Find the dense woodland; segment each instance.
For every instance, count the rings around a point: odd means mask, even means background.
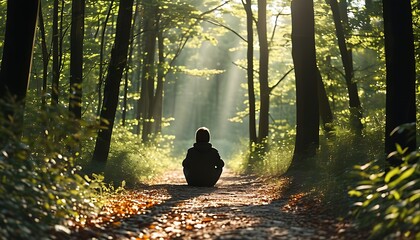
[[[43,236],[50,232],[52,226],[65,225],[66,219],[76,216],[81,219],[96,211],[103,199],[98,192],[115,190],[119,186],[133,187],[173,168],[180,168],[186,150],[194,141],[194,131],[204,125],[211,130],[213,145],[218,148],[228,167],[237,172],[276,177],[297,172],[306,178],[333,204],[348,204],[345,209],[375,236],[418,238],[420,217],[419,169],[420,69],[420,4],[418,0],[313,0],[228,0],[224,1],[108,0],[0,0],[0,103],[1,107],[0,202],[0,238]]]

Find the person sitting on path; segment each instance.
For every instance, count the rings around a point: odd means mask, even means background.
[[[213,148],[210,142],[210,133],[208,128],[202,127],[197,129],[196,134],[196,143],[194,143],[193,147],[188,149],[186,157],[182,162],[183,170],[186,180],[189,186],[211,187],[214,186],[220,177],[224,166],[224,162],[221,158],[219,154],[217,149]]]

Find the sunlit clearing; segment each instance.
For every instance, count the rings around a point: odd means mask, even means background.
[[[186,69],[202,69],[206,71],[185,71],[184,74],[178,74],[179,78],[175,80],[179,86],[176,90],[174,103],[167,103],[172,104],[173,108],[172,110],[175,120],[166,131],[171,134],[175,135],[175,152],[181,154],[191,147],[195,140],[195,132],[197,128],[204,126],[209,127],[211,134],[211,141],[214,147],[218,149],[223,159],[227,160],[228,155],[235,150],[235,145],[239,145],[239,139],[244,136],[241,130],[242,125],[238,123],[232,123],[227,120],[234,115],[244,101],[244,94],[240,84],[246,81],[245,72],[232,63],[238,59],[245,57],[238,51],[231,52],[219,46],[214,46],[207,42],[203,42],[200,49],[188,51],[188,58],[181,58]],[[233,47],[239,44],[239,38],[231,37],[227,47]],[[192,76],[192,72],[197,73]],[[217,74],[208,74],[213,72]]]

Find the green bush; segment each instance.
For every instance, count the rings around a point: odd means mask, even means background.
[[[75,126],[74,121],[69,120],[66,109],[51,109],[32,115],[22,129],[22,136],[17,136],[13,130],[22,126],[1,118],[0,136],[1,134],[0,162],[0,237],[6,239],[37,239],[46,238],[54,234],[69,234],[69,219],[81,222],[91,214],[96,213],[95,192],[95,184],[90,184],[78,174],[80,168],[74,164],[74,158],[70,151],[74,146],[75,138],[67,133],[68,128]],[[67,127],[60,128],[60,124]]]
[[[91,157],[91,153],[86,150],[84,160],[82,163],[83,169],[88,169],[85,173],[96,172],[103,173],[106,182],[118,186],[123,182],[129,187],[135,186],[136,184],[143,183],[175,167],[180,167],[182,159],[177,161],[171,155],[172,146],[169,137],[161,136],[157,136],[155,140],[149,143],[143,143],[138,135],[134,134],[128,128],[118,125],[114,127],[113,132],[110,153],[105,167],[101,168],[97,166],[92,166],[90,161]],[[93,151],[94,146],[90,146],[90,151]],[[168,144],[164,144],[166,141]]]
[[[260,145],[254,144],[251,151],[245,142],[242,145],[241,151],[237,153],[227,162],[227,166],[235,172],[240,173],[251,172],[259,175],[270,176],[278,176],[286,172],[292,158],[293,152],[293,144],[292,144],[283,140],[281,141],[271,142],[269,149],[265,153],[263,144]]]
[[[390,239],[397,238],[420,239],[420,170],[419,165],[420,151],[415,151],[410,153],[397,146],[397,151],[393,153],[393,157],[401,158],[402,162],[401,166],[387,168],[380,161],[373,161],[363,165],[359,165],[355,166],[357,176],[361,179],[357,186],[349,191],[349,195],[356,199],[352,213],[358,219],[361,226],[367,228],[371,229],[371,238],[376,239],[381,239],[385,238]]]

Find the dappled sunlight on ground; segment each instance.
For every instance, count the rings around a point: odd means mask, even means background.
[[[100,216],[81,227],[72,234],[72,238],[77,239],[114,237],[120,239],[267,239],[340,239],[363,236],[351,228],[350,224],[338,221],[322,211],[321,200],[314,198],[307,198],[305,193],[298,193],[288,194],[289,179],[284,177],[276,180],[269,180],[250,175],[236,175],[226,169],[216,186],[209,188],[191,187],[187,186],[181,170],[167,173],[149,185],[142,186],[134,190],[128,190],[120,196],[116,196],[110,199],[103,209]]]

